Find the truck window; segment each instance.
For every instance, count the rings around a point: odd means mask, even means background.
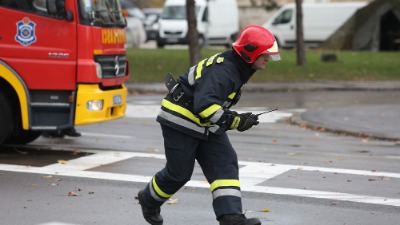
[[[208,22],[208,7],[206,7],[203,14],[202,21],[204,22]]]
[[[118,0],[104,0],[100,1],[86,0],[79,1],[81,23],[83,24],[96,26],[107,27],[114,27],[116,26],[121,27],[125,27],[126,23],[123,15],[120,3]]]
[[[49,16],[47,11],[46,4],[46,0],[0,0],[0,6],[2,6],[13,9],[23,11],[29,12],[46,16]]]
[[[10,8],[25,11],[32,11],[32,1],[26,0],[2,0],[1,2],[0,0],[0,5]]]
[[[286,9],[288,10],[284,10],[278,17],[276,17],[272,24],[274,25],[279,24],[283,24],[288,23],[290,22],[292,18],[292,14],[293,10],[291,9]]]

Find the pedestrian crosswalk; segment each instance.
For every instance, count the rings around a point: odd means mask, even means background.
[[[302,165],[279,164],[273,163],[259,162],[239,161],[240,168],[241,190],[249,192],[293,196],[344,201],[400,207],[400,199],[394,198],[337,192],[318,190],[304,189],[274,186],[267,186],[266,182],[288,173],[292,172],[301,171],[305,173],[342,174],[351,176],[372,177],[376,178],[383,177],[390,179],[400,179],[400,174],[388,172],[359,170],[336,168],[306,166]],[[56,163],[41,167],[29,167],[17,165],[0,164],[0,171],[8,171],[30,173],[97,179],[116,181],[122,181],[146,183],[151,180],[151,176],[140,174],[130,174],[102,171],[90,170],[106,165],[117,163],[134,158],[165,160],[165,156],[160,154],[115,151],[85,150],[86,152],[91,154],[75,159],[69,161],[65,164]],[[199,188],[209,188],[209,184],[203,180],[191,179],[185,186]],[[52,225],[58,225],[61,223],[49,223]]]

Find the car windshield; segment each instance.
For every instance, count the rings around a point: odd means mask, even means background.
[[[124,18],[122,14],[121,6],[119,0],[79,0],[80,4],[81,18],[85,21],[90,23],[90,24],[95,26],[112,27],[118,26],[121,27],[125,27],[126,23]]]
[[[179,20],[186,19],[186,7],[184,6],[178,5],[180,6],[166,6],[163,11],[161,15],[161,18],[167,20]],[[200,8],[201,7],[196,6],[196,15],[197,15]]]

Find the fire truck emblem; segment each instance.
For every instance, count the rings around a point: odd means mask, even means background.
[[[21,45],[28,46],[33,43],[36,42],[35,28],[36,24],[33,22],[27,17],[26,17],[16,23],[17,27],[17,33],[15,37],[15,40],[21,44]]]

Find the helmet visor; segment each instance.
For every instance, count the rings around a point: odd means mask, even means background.
[[[280,54],[268,54],[269,56],[269,60],[272,61],[280,61],[281,59]]]

